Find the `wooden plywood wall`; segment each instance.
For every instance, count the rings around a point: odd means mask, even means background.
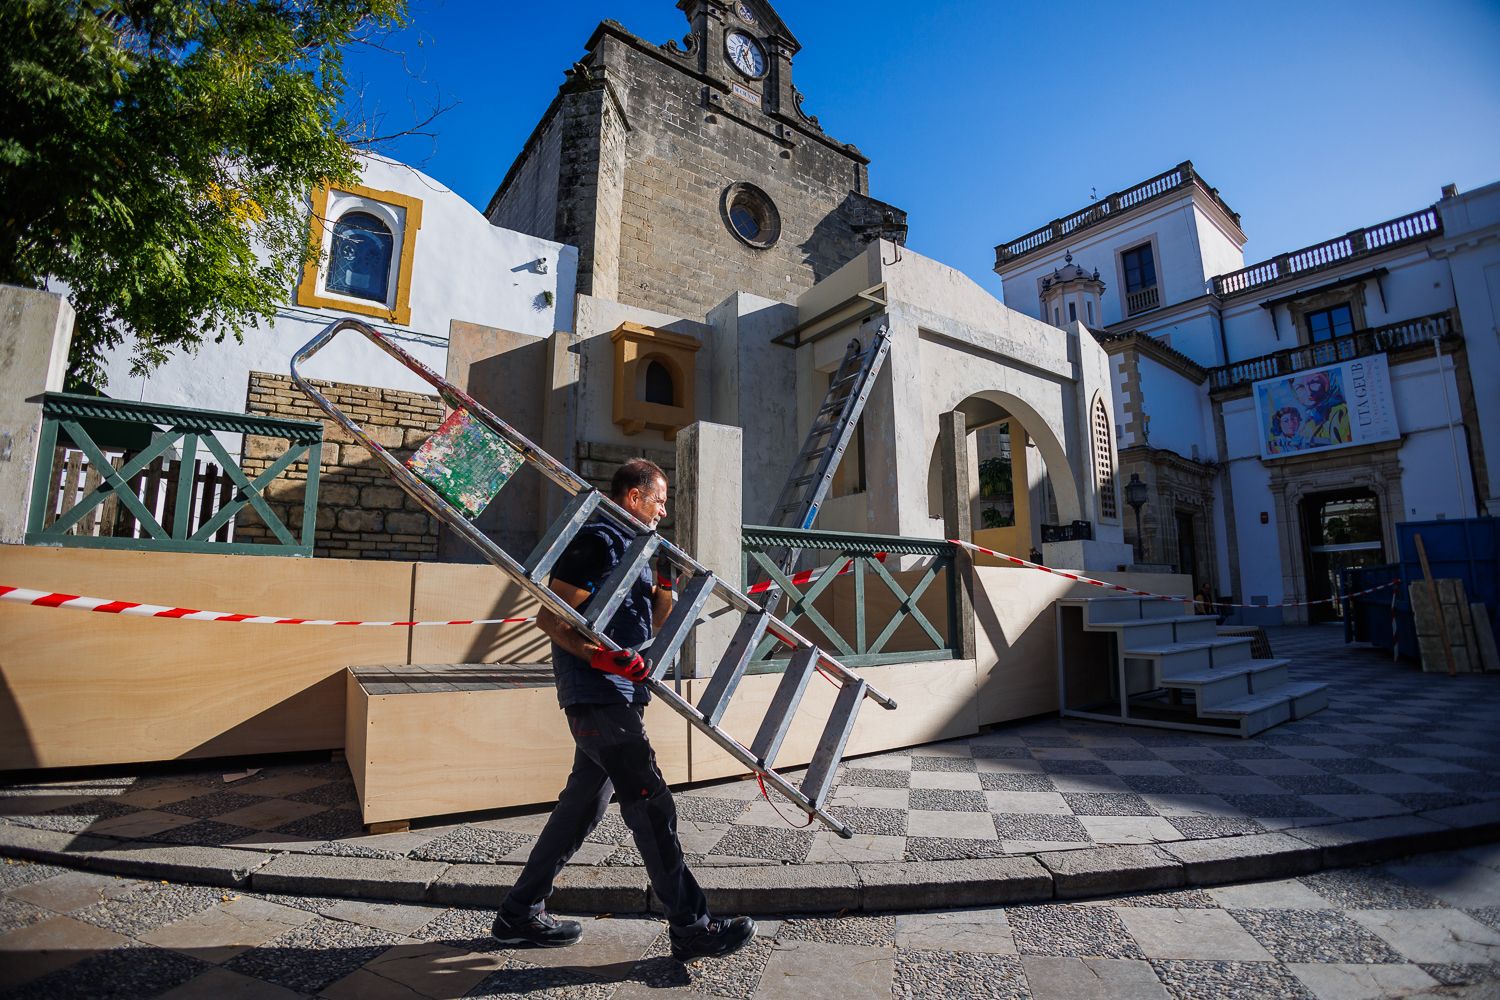
[[[0,615],[0,771],[337,748],[345,743],[345,668],[351,665],[408,663],[412,652],[451,659],[478,652],[522,654],[535,647],[535,629],[525,624],[499,635],[481,627],[457,627],[451,636],[429,629],[254,625],[150,619],[3,604]],[[494,568],[393,562],[128,552],[0,545],[0,581],[12,586],[120,600],[240,613],[345,620],[530,616],[535,610],[529,599],[506,586]]]

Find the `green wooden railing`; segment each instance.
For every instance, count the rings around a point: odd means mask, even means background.
[[[323,429],[321,423],[59,393],[42,396],[43,419],[28,519],[27,545],[298,556],[312,556]],[[287,448],[252,480],[215,435],[215,431],[284,439]],[[300,522],[295,535],[262,495],[268,485],[301,460],[307,461]],[[234,518],[248,506],[275,542],[235,542],[231,535]],[[173,460],[169,452],[180,445],[180,454]],[[198,461],[200,448],[206,452],[205,461]]]
[[[957,636],[958,580],[955,570],[955,547],[942,540],[747,525],[742,528],[743,573],[745,585],[768,580],[781,591],[780,613],[784,621],[808,632],[848,666],[955,658],[952,639]],[[793,547],[824,565],[821,574],[799,586],[777,566],[781,554]],[[747,672],[764,673],[785,671],[787,649],[768,639],[756,652]],[[944,611],[937,626],[918,604],[939,577],[943,577]],[[923,568],[914,576],[892,570],[899,556],[922,557]],[[828,617],[836,587],[840,598],[848,597],[850,613]],[[870,614],[887,592],[894,601],[893,607]],[[917,628],[905,630],[899,649],[889,647],[908,622]]]

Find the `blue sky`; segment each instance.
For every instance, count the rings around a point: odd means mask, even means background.
[[[958,2],[783,0],[775,6],[804,47],[795,62],[795,80],[827,132],[870,156],[870,193],[910,212],[910,247],[961,269],[998,295],[992,248],[1088,203],[1091,188],[1102,197],[1189,159],[1242,217],[1250,262],[1429,205],[1448,181],[1465,191],[1500,179],[1500,4],[1489,0],[1266,1],[1258,4]],[[414,137],[389,149],[483,208],[600,19],[612,19],[654,43],[684,36],[687,22],[671,0],[575,0],[559,3],[412,0],[412,26],[389,43],[405,52],[410,75],[389,54],[356,52],[349,66],[366,108],[377,109],[392,130],[435,102],[460,102],[435,122],[436,140]]]

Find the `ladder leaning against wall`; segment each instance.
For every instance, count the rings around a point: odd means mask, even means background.
[[[387,473],[415,500],[551,611],[592,641],[612,650],[621,648],[604,633],[641,571],[655,558],[665,558],[680,575],[674,607],[653,640],[639,651],[650,666],[648,684],[653,694],[789,801],[847,839],[852,831],[823,808],[863,701],[868,698],[890,711],[896,703],[738,589],[730,585],[641,522],[475,400],[395,345],[391,338],[359,320],[341,319],[328,325],[293,355],[291,379],[327,414],[369,449]],[[453,412],[407,462],[399,461],[298,373],[298,368],[345,330],[358,332],[434,387]],[[496,544],[472,522],[516,470],[527,463],[572,497],[526,560],[520,563]],[[606,518],[634,535],[625,555],[582,611],[573,609],[545,584],[550,571],[580,529],[593,518]],[[663,679],[694,627],[703,621],[711,600],[741,617],[733,638],[695,706]],[[746,746],[719,725],[758,645],[771,637],[793,649],[787,668],[753,737]],[[812,674],[818,673],[840,688],[808,769],[797,784],[775,771],[773,766]]]
[[[856,337],[849,341],[844,354],[774,506],[767,525],[774,527],[806,530],[812,527],[845,452],[852,440],[865,404],[890,348],[888,325],[881,324],[866,344]],[[790,575],[800,552],[798,547],[789,547],[778,560],[783,575]],[[774,584],[761,595],[767,606],[771,606],[780,593]]]

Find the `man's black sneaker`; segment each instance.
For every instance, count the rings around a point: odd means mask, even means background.
[[[685,962],[704,957],[722,957],[734,953],[752,940],[756,931],[755,922],[750,917],[742,916],[733,918],[711,920],[706,927],[696,927],[682,934],[674,930],[670,933],[672,957]]]
[[[573,944],[579,940],[582,934],[580,922],[569,920],[557,920],[544,911],[538,914],[522,918],[507,918],[503,913],[497,914],[492,929],[492,934],[500,944],[524,944],[536,947],[561,947]]]

